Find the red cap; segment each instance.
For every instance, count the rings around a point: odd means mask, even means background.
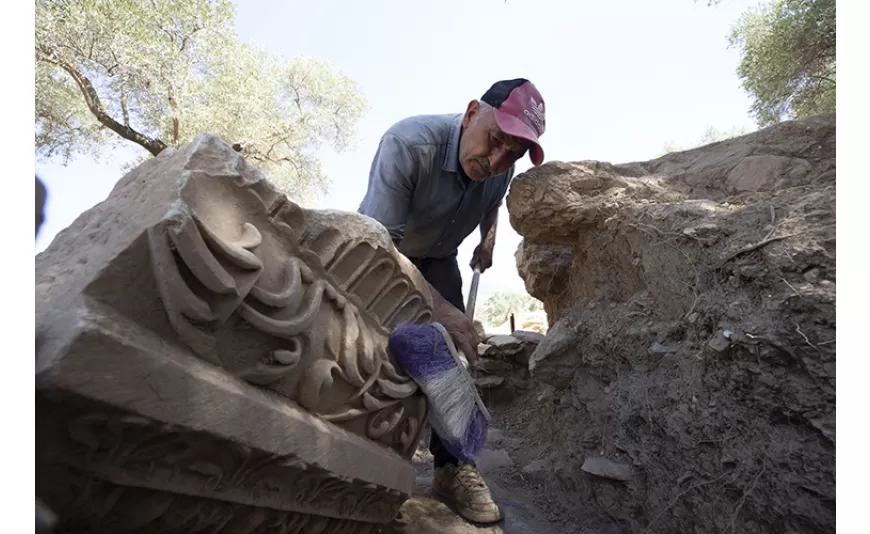
[[[530,159],[535,166],[540,165],[545,157],[538,138],[545,132],[545,112],[544,101],[535,86],[529,80],[520,78],[511,80],[497,82],[483,96],[481,100],[494,108],[494,114],[496,122],[501,130],[510,135],[531,141],[533,145],[530,150]]]

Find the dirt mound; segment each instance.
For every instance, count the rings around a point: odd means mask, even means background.
[[[517,177],[507,199],[513,227],[526,238],[517,253],[518,269],[531,294],[545,303],[552,327],[531,358],[528,366],[538,384],[516,401],[514,418],[523,418],[522,435],[542,442],[538,455],[562,493],[591,502],[630,532],[829,532],[835,530],[835,251],[835,115],[784,123],[749,135],[641,163],[618,165],[598,162],[550,163]]]

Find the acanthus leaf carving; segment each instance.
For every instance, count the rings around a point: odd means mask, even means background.
[[[419,293],[398,268],[394,258],[364,242],[356,244],[349,237],[331,233],[329,239],[346,239],[325,266],[318,256],[302,249],[279,231],[282,224],[252,213],[258,222],[243,221],[234,229],[224,222],[218,231],[209,227],[209,217],[196,214],[199,208],[208,213],[210,206],[199,207],[195,204],[178,207],[172,217],[148,232],[153,271],[170,322],[181,340],[197,355],[254,384],[275,390],[318,416],[395,448],[407,458],[413,453],[413,444],[405,444],[397,428],[406,418],[415,429],[422,426],[426,412],[409,399],[420,392],[414,382],[397,371],[386,348],[391,321],[427,320],[431,313]],[[226,328],[234,331],[232,343],[240,345],[232,348],[217,339]],[[248,339],[246,344],[243,325],[248,325]],[[230,218],[241,221],[244,213]],[[228,240],[221,232],[235,235]],[[363,262],[352,266],[355,257]]]

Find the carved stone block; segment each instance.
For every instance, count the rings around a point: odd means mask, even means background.
[[[169,150],[137,167],[117,184],[108,199],[82,215],[36,258],[37,495],[57,514],[63,532],[296,533],[366,532],[391,521],[415,484],[411,459],[426,423],[427,404],[413,381],[399,371],[387,349],[390,329],[398,323],[431,320],[431,296],[421,274],[395,250],[386,231],[377,222],[356,213],[304,209],[290,201],[229,146],[204,133],[179,151]]]

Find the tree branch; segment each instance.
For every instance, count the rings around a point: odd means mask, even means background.
[[[121,84],[121,105],[123,116],[124,121],[124,125],[129,128],[129,115],[128,111],[127,104],[126,84]]]
[[[292,164],[296,170],[297,174],[302,175],[302,170],[299,164],[295,159],[288,156],[274,158],[267,154],[264,154],[260,151],[253,148],[240,150],[245,157],[257,161],[264,162],[268,162],[280,165],[283,162],[288,162]],[[240,145],[239,148],[243,148]]]
[[[807,78],[819,80],[819,82],[826,81],[836,86],[836,82],[830,78],[826,76],[816,75],[805,75]]]
[[[44,47],[38,47],[38,59],[59,67],[69,74],[79,86],[88,107],[99,122],[125,139],[135,142],[149,151],[152,155],[156,156],[166,148],[166,144],[159,139],[153,139],[132,129],[128,126],[121,124],[107,113],[100,100],[97,92],[91,81],[72,65],[58,58],[48,49]]]
[[[170,108],[172,111],[172,124],[173,128],[172,133],[172,145],[176,146],[178,142],[180,131],[180,124],[178,114],[178,108],[171,85],[170,84],[168,91],[168,100]]]

